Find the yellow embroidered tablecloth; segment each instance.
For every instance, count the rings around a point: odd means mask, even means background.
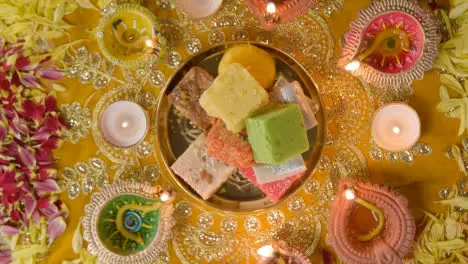
[[[336,60],[340,55],[342,37],[360,10],[369,4],[369,0],[345,0],[343,8],[340,0],[320,1],[319,5],[307,15],[292,23],[283,25],[271,33],[264,32],[241,0],[225,0],[223,6],[213,18],[200,21],[191,21],[175,11],[169,0],[143,1],[155,15],[169,41],[167,57],[154,70],[153,78],[143,88],[155,97],[177,67],[194,52],[224,41],[235,40],[258,40],[271,43],[296,57],[310,72],[322,91],[329,121],[327,144],[318,170],[310,181],[293,197],[271,209],[253,213],[234,213],[218,211],[193,200],[180,189],[175,203],[177,224],[174,230],[174,238],[168,244],[167,255],[159,259],[171,263],[255,263],[255,250],[272,238],[284,239],[309,254],[313,253],[313,263],[321,263],[320,250],[326,246],[324,240],[326,233],[324,217],[337,180],[344,177],[355,177],[382,184],[389,184],[408,197],[410,208],[417,217],[422,216],[419,209],[438,210],[433,201],[438,200],[440,189],[452,186],[461,175],[455,161],[447,159],[444,154],[451,145],[461,143],[461,138],[456,137],[459,121],[449,119],[435,109],[439,99],[439,74],[434,70],[426,73],[423,80],[413,82],[413,87],[384,92],[371,87],[337,68]],[[422,136],[418,148],[410,155],[393,156],[378,149],[370,140],[369,126],[374,110],[386,102],[398,100],[408,101],[419,113],[422,123]],[[59,83],[65,88],[57,94],[58,103],[69,110],[70,118],[81,119],[79,126],[83,126],[87,119],[92,124],[93,110],[102,98],[113,89],[129,80],[119,69],[114,75],[117,80],[96,89],[92,82],[96,76],[83,75],[87,68],[74,69],[65,62],[65,68],[71,74]],[[88,131],[88,136],[79,137],[74,144],[68,139],[56,153],[60,173],[67,167],[77,170],[81,162],[90,163],[92,157],[105,161],[105,170],[110,182],[116,172],[128,169],[122,162],[112,162],[106,150],[98,147],[93,136],[92,125],[81,131]],[[84,205],[90,202],[90,194],[76,193],[76,189],[71,190],[76,198],[70,199],[70,183],[60,197],[70,209],[66,232],[57,239],[44,263],[58,263],[80,257],[72,249],[72,237],[84,212]],[[94,37],[101,13],[97,10],[80,8],[68,17],[68,21],[76,26],[66,41],[84,39],[74,49],[74,54],[100,52]],[[142,167],[158,163],[158,150],[154,148],[155,135],[153,130],[145,140],[148,144],[127,154],[138,159]],[[163,172],[153,183],[176,186],[162,167]],[[90,115],[76,116],[84,109],[89,109]]]

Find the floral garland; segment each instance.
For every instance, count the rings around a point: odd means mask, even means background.
[[[36,63],[26,56],[22,48],[22,43],[9,44],[2,41],[0,45],[0,219],[0,237],[4,240],[0,247],[0,263],[18,262],[34,259],[47,252],[48,247],[66,228],[65,220],[69,214],[65,205],[58,198],[56,194],[59,190],[56,180],[56,171],[52,151],[58,147],[62,132],[66,129],[66,125],[59,115],[56,100],[53,94],[46,94],[39,79],[59,80],[64,75],[53,66],[47,66],[48,57]]]
[[[465,80],[468,76],[468,38],[466,37],[468,34],[468,0],[451,0],[450,5],[451,9],[449,13],[443,10],[438,10],[446,26],[446,32],[449,38],[446,42],[442,43],[439,47],[439,55],[434,64],[435,68],[441,69],[441,83],[440,92],[441,102],[437,105],[437,110],[446,114],[450,118],[458,118],[462,121],[457,135],[462,135],[468,128],[468,82]]]

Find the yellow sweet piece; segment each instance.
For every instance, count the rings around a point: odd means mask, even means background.
[[[276,69],[275,62],[272,56],[265,51],[255,46],[247,44],[241,44],[233,47],[226,51],[220,63],[219,64],[218,71],[220,74],[226,72],[229,65],[233,63],[238,63],[245,67],[254,78],[266,89],[270,88],[276,76]]]
[[[228,130],[235,133],[241,132],[245,127],[245,119],[252,113],[268,103],[268,94],[263,88],[241,64],[234,63],[227,66],[224,72],[218,75],[211,86],[202,94],[199,100],[200,104],[209,116],[219,118],[225,123]]]

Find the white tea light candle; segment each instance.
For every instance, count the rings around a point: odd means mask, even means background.
[[[102,112],[100,119],[100,129],[105,140],[111,144],[118,147],[130,147],[140,142],[145,136],[147,131],[148,123],[147,117],[142,107],[135,103],[130,101],[118,101],[111,104]]]
[[[376,144],[383,149],[393,152],[398,152],[407,150],[416,144],[420,136],[420,132],[421,126],[419,117],[416,111],[408,105],[401,103],[393,103],[384,106],[376,112],[372,125],[372,137]]]
[[[215,13],[220,7],[222,3],[222,0],[176,0],[175,3],[176,9],[190,18],[195,19],[199,19],[207,17]]]

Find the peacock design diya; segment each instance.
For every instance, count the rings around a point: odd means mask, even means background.
[[[154,62],[159,58],[166,45],[167,41],[161,34],[155,18],[149,10],[139,5],[131,4],[122,4],[112,12],[107,13],[101,20],[98,28],[97,37],[99,46],[105,57],[114,64],[118,64],[124,67],[135,67],[146,61]]]
[[[279,23],[283,23],[291,20],[300,16],[304,14],[311,8],[316,5],[317,0],[246,0],[247,3],[250,9],[260,20],[265,29],[270,30],[274,29]]]
[[[382,1],[374,1],[367,9],[360,11],[357,20],[352,23],[350,30],[345,37],[345,45],[343,49],[343,56],[339,63],[344,68],[356,76],[362,76],[366,82],[371,83],[379,87],[399,87],[405,85],[410,85],[413,80],[422,78],[425,71],[432,69],[433,61],[438,53],[437,46],[440,42],[439,23],[432,15],[430,10],[420,7],[415,0],[386,0]]]
[[[90,253],[98,256],[99,260],[103,263],[148,263],[157,259],[159,254],[166,248],[167,241],[171,236],[171,232],[174,222],[172,214],[174,210],[171,203],[173,196],[172,191],[144,184],[124,182],[117,182],[101,189],[99,193],[94,194],[90,203],[85,208],[86,214],[82,222],[85,229],[84,237],[88,242],[88,249]]]
[[[403,263],[402,259],[410,253],[415,235],[416,230],[415,221],[409,210],[406,198],[380,186],[353,180],[342,180],[340,184],[339,190],[331,207],[331,211],[328,220],[328,228],[327,243],[332,246],[340,258],[347,264],[390,263],[394,264]]]

